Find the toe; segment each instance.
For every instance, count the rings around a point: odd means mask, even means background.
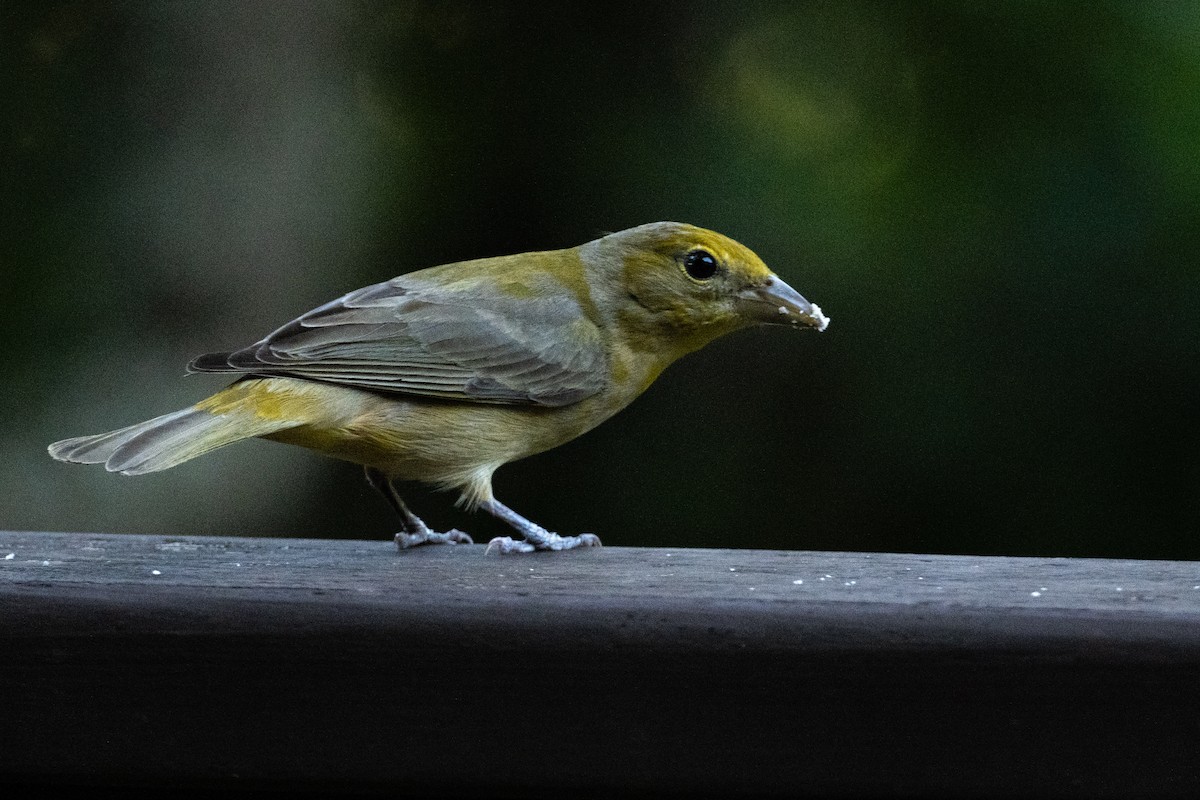
[[[447,542],[458,544],[473,544],[474,542],[471,536],[464,532],[456,529],[452,529],[446,532]]]
[[[592,547],[597,547],[601,546],[600,539],[594,534],[587,533],[574,536],[562,537],[555,534],[553,539],[546,543],[543,549],[556,551],[571,550],[579,548]]]
[[[485,551],[485,555],[494,551],[502,555],[517,552],[523,553],[532,552],[535,548],[531,543],[524,541],[518,541],[514,540],[510,537],[496,537],[490,541]]]
[[[416,533],[400,532],[395,535],[395,542],[398,548],[402,550],[428,544],[473,544],[473,539],[467,534],[456,529],[443,533],[428,530]]]

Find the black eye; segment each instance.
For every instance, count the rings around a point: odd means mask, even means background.
[[[719,268],[716,260],[709,252],[702,250],[695,250],[690,252],[684,257],[683,264],[685,270],[690,277],[699,281],[704,281],[713,277]]]

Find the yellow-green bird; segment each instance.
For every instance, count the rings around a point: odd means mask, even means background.
[[[409,480],[460,491],[460,504],[481,508],[511,525],[523,538],[497,537],[488,546],[502,553],[570,549],[601,544],[595,535],[558,536],[516,513],[493,496],[491,477],[505,463],[556,447],[597,426],[632,402],[675,360],[734,330],[762,322],[825,329],[829,318],[768,269],[750,249],[720,234],[685,223],[657,222],[614,233],[573,248],[459,262],[413,272],[354,291],[302,315],[245,349],[197,356],[189,371],[240,374],[234,383],[194,406],[111,432],[63,440],[48,446],[55,460],[104,464],[107,470],[131,476],[163,470],[233,442],[254,436],[297,445],[364,466],[368,482],[382,493],[402,518],[396,545],[472,542],[462,531],[435,532],[405,506],[393,482]]]

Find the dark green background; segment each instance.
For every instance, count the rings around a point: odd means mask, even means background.
[[[1200,558],[1200,219],[1200,5],[1192,3],[955,2],[566,4],[3,3],[0,229],[4,371],[0,528],[384,538],[395,528],[388,508],[361,483],[358,468],[267,442],[242,443],[165,473],[133,479],[51,462],[44,447],[52,439],[110,429],[189,404],[222,385],[220,378],[182,376],[191,355],[245,345],[306,309],[365,284],[445,261],[578,244],[601,233],[663,218],[692,222],[737,237],[834,319],[824,336],[767,328],[736,334],[679,363],[625,413],[572,444],[500,470],[496,494],[513,507],[559,532],[597,531],[605,543]],[[459,525],[485,541],[502,527],[450,509],[450,497],[416,490],[412,505],[437,526]]]

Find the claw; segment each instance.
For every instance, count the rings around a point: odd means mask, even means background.
[[[501,555],[518,552],[525,553],[535,551],[534,545],[526,541],[517,541],[509,537],[496,537],[490,541],[485,551],[485,555],[490,554],[495,549]]]
[[[581,533],[576,538],[580,540],[577,546],[580,547],[602,547],[602,542],[596,534],[588,533]]]
[[[466,533],[455,529],[445,532],[437,532],[427,529],[416,533],[400,532],[395,535],[395,543],[400,550],[426,544],[473,544],[473,539]]]

